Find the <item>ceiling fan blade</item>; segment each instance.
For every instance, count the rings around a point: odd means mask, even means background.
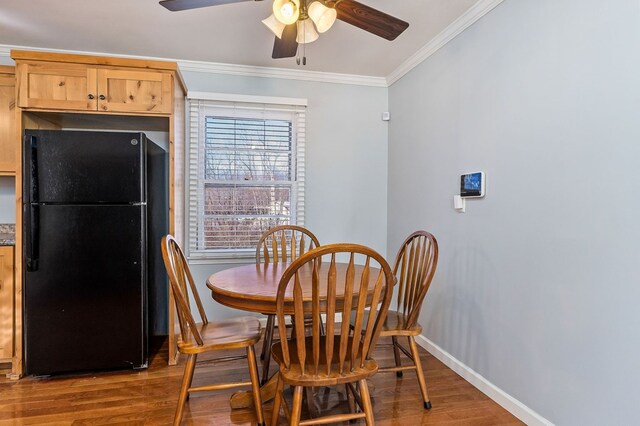
[[[214,6],[225,4],[243,2],[252,0],[165,0],[158,2],[164,7],[171,11],[178,11],[187,10],[205,7]]]
[[[275,37],[274,46],[272,56],[273,59],[286,58],[293,57],[297,54],[298,44],[296,40],[297,34],[297,24],[286,25],[281,38]]]
[[[336,3],[337,18],[345,22],[386,39],[391,41],[398,37],[405,29],[409,27],[408,23],[385,13],[377,10],[353,0],[344,0]]]

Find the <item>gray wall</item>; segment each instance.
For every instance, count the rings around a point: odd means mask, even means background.
[[[355,242],[367,245],[385,254],[387,230],[387,123],[381,121],[381,113],[388,108],[387,88],[238,76],[191,72],[183,72],[189,90],[251,95],[302,98],[308,98],[306,148],[306,213],[305,224],[318,238],[322,244],[341,242]],[[208,316],[219,318],[237,313],[212,303],[205,285],[206,279],[213,272],[237,265],[229,264],[192,265],[192,271],[207,304]]]
[[[15,181],[13,177],[0,177],[0,223],[15,223],[15,210],[16,206],[15,201]]]
[[[640,278],[638,237],[640,232],[637,168],[640,157],[640,3],[636,0],[507,0],[390,88],[388,215],[388,253],[393,253],[406,234],[419,227],[431,230],[440,241],[441,257],[436,277],[421,316],[425,336],[503,390],[554,423],[565,425],[637,424],[640,339]],[[454,212],[451,198],[458,190],[460,173],[481,170],[487,173],[487,194],[484,199],[468,201],[466,214]]]

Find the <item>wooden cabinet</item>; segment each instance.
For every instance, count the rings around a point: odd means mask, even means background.
[[[128,69],[98,69],[97,76],[98,109],[102,111],[160,113],[170,113],[172,109],[172,93],[171,74],[164,72],[141,71]]]
[[[18,64],[17,71],[19,78],[19,106],[23,108],[56,109],[89,111],[97,109],[96,82],[97,70],[83,65],[59,63],[35,63]]]
[[[0,361],[11,361],[13,356],[14,344],[14,281],[14,246],[0,246]]]
[[[15,79],[13,67],[4,66],[0,66],[0,175],[15,175],[18,161],[17,153],[18,143],[15,137]]]
[[[101,65],[29,60],[30,61],[17,61],[17,71],[19,78],[19,107],[26,109],[114,112],[119,113],[171,114],[173,110],[172,72],[145,68],[100,66]]]

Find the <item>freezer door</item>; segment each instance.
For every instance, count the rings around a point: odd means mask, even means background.
[[[104,369],[145,367],[147,363],[146,320],[145,302],[146,288],[144,249],[146,243],[145,226],[145,206],[84,206],[38,205],[39,220],[38,235],[30,235],[28,226],[25,235],[25,243],[30,240],[38,240],[38,256],[37,269],[25,272],[24,297],[25,359],[27,374],[44,375],[58,373]]]
[[[146,141],[143,133],[130,133],[71,131],[46,131],[26,130],[24,141],[24,203],[61,203],[66,204],[89,203],[133,203],[146,201],[144,188],[145,164],[145,157],[144,153]]]

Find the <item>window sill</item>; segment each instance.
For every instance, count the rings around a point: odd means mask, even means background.
[[[255,262],[255,251],[251,250],[246,252],[222,253],[198,253],[188,256],[189,264],[195,265],[202,264],[246,264]]]

